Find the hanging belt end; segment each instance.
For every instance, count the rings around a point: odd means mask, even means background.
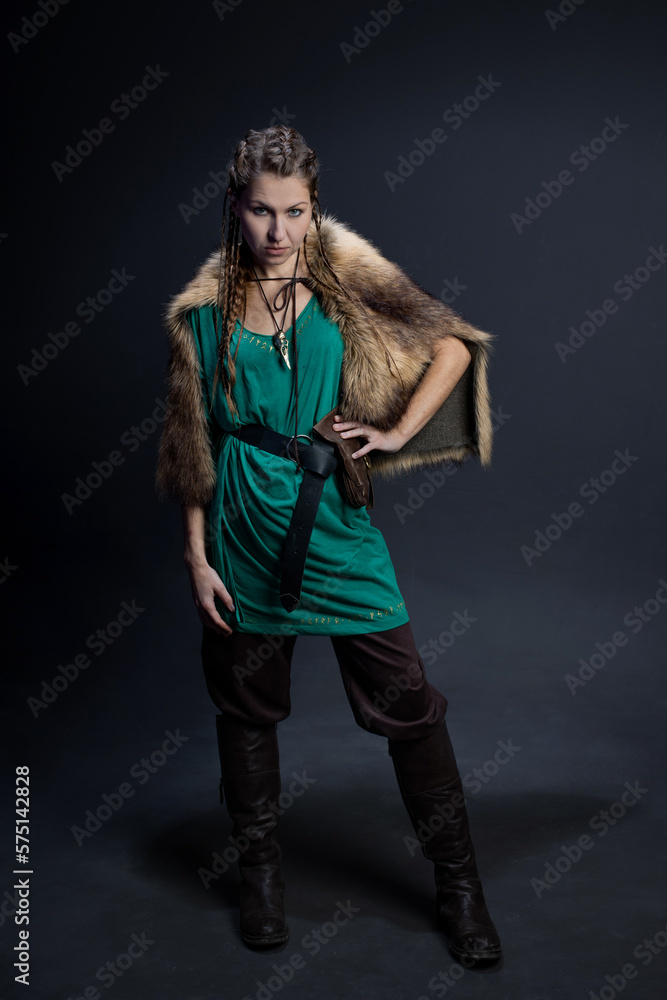
[[[286,611],[291,612],[300,604],[300,597],[296,597],[288,592],[287,594],[280,594],[280,600]]]

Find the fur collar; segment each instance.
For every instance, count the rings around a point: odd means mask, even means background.
[[[316,295],[326,316],[338,324],[344,343],[340,412],[345,419],[355,419],[387,430],[399,420],[431,359],[437,339],[450,334],[465,340],[474,359],[457,387],[428,424],[397,453],[374,452],[370,457],[373,471],[386,476],[448,460],[460,462],[470,454],[478,455],[485,466],[490,462],[492,432],[486,368],[492,336],[468,324],[449,307],[414,282],[401,268],[386,259],[371,243],[328,214],[321,221],[322,240],[327,257],[349,296],[338,288],[319,251],[316,230],[312,222],[305,241],[312,275],[305,283]],[[171,347],[167,378],[169,397],[158,462],[157,481],[159,493],[169,495],[183,503],[203,506],[211,500],[215,479],[193,335],[185,319],[188,311],[216,302],[220,261],[219,250],[206,259],[190,282],[166,305],[165,320]]]

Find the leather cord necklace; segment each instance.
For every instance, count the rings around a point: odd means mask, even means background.
[[[298,248],[293,276],[285,281],[284,276],[263,278],[259,278],[253,265],[254,279],[248,279],[256,281],[274,323],[276,331],[272,338],[276,351],[290,371],[291,369],[288,344],[284,331],[284,326],[291,299],[292,305],[292,334],[294,346],[294,356],[295,426],[294,437],[297,468],[301,469],[301,463],[296,445],[298,428],[298,356],[296,322],[296,286],[299,282],[304,283],[304,279],[296,276],[300,255],[300,247]],[[274,297],[272,309],[261,282],[273,280],[285,282]],[[285,309],[279,326],[274,311],[278,312]],[[279,300],[282,295],[283,303],[279,305]]]

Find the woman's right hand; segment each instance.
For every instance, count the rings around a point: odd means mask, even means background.
[[[231,611],[235,611],[233,601],[218,574],[209,564],[206,557],[205,532],[205,512],[203,507],[194,505],[182,505],[182,513],[184,536],[184,561],[189,574],[193,597],[199,617],[204,625],[224,635],[230,635],[233,630],[221,617],[215,606],[215,596],[219,597],[224,605]]]
[[[194,563],[186,562],[191,584],[192,593],[199,617],[204,625],[220,633],[227,635],[231,634],[233,630],[221,617],[216,608],[214,599],[216,595],[220,598],[225,606],[231,611],[235,611],[235,607],[231,596],[225,587],[218,573],[205,560]]]

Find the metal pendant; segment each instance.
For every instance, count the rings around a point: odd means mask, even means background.
[[[284,332],[280,331],[274,335],[273,342],[276,349],[280,354],[288,369],[291,369],[288,352],[288,343],[286,338]]]

